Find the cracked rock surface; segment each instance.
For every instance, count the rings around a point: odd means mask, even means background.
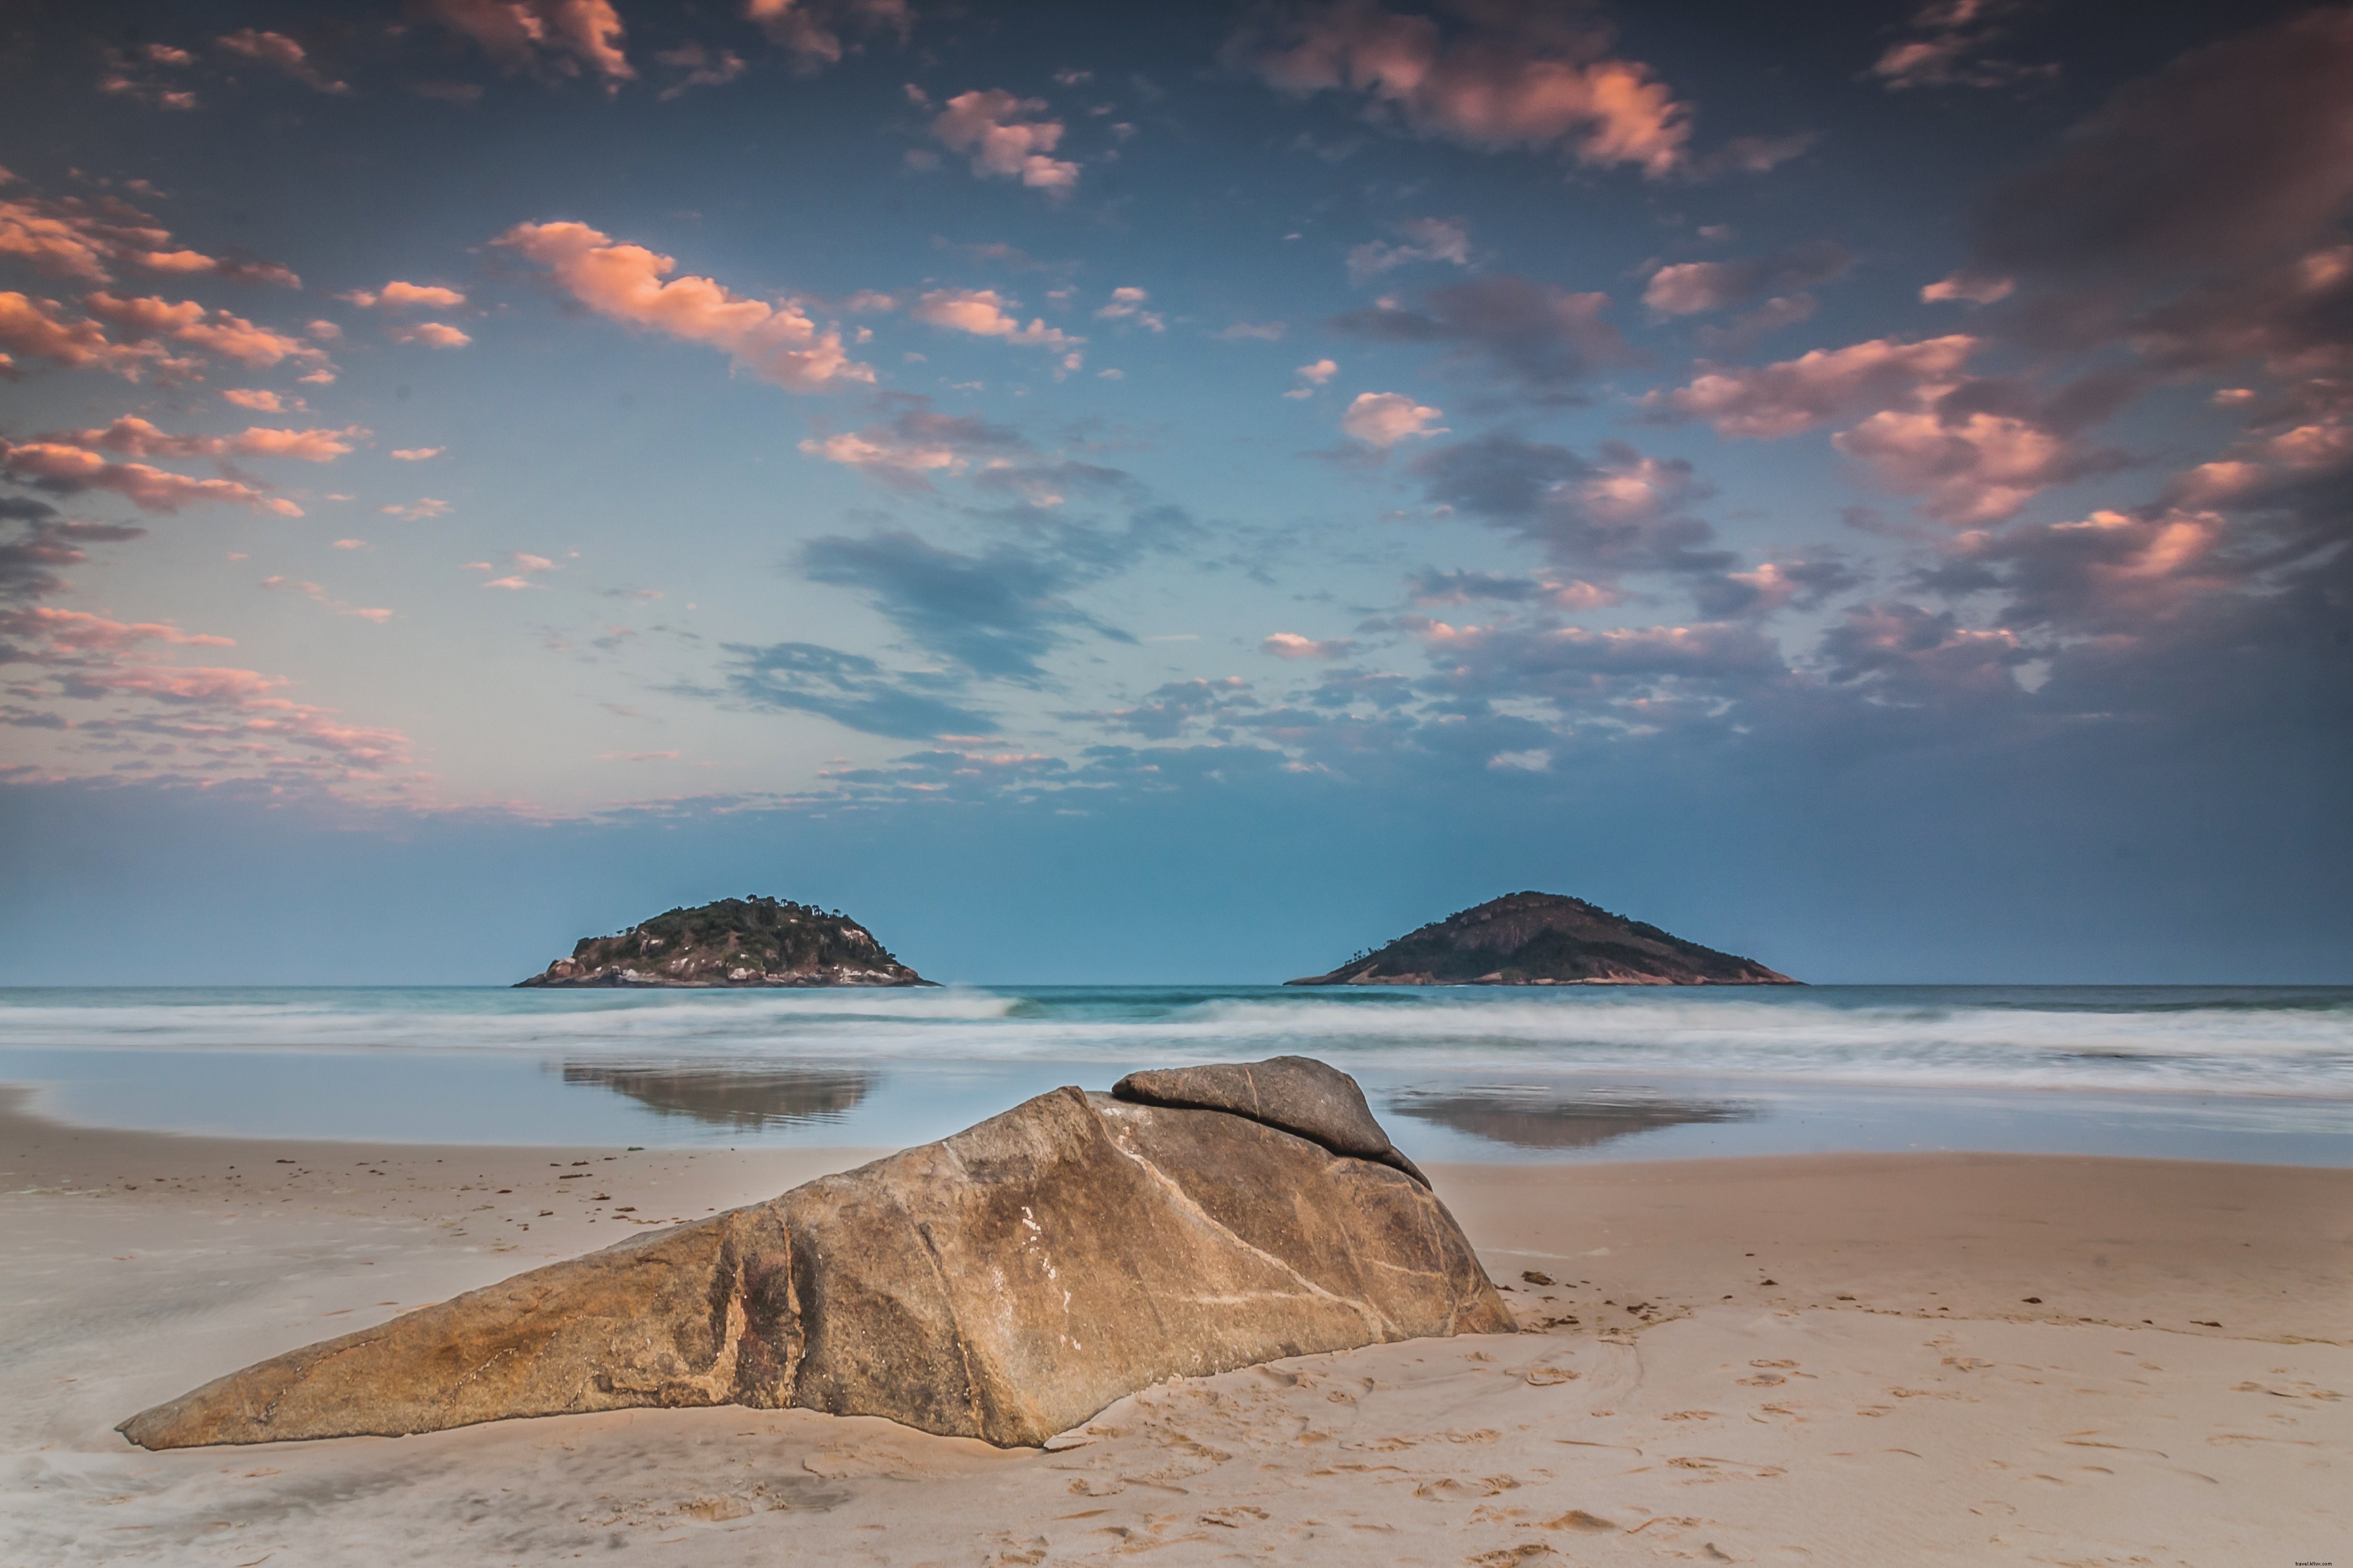
[[[923,1430],[1008,1447],[1038,1444],[1086,1420],[1122,1396],[1175,1375],[1206,1375],[1284,1357],[1430,1336],[1513,1331],[1514,1321],[1451,1215],[1427,1187],[1398,1168],[1228,1110],[1126,1102],[1063,1088],[956,1134],[750,1205],[545,1268],[251,1366],[132,1417],[121,1430],[145,1448],[431,1431],[510,1417],[725,1404],[887,1417]]]

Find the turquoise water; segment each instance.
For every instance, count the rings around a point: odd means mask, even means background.
[[[1062,1082],[1100,1089],[1136,1067],[1299,1053],[1320,1057],[1358,1076],[1400,1146],[1422,1158],[1635,1158],[1840,1149],[2020,1149],[2353,1165],[2353,988],[2114,987],[1862,987],[1540,990],[1005,986],[889,992],[557,992],[498,989],[0,989],[0,1080],[32,1086],[43,1112],[79,1123],[209,1132],[430,1142],[901,1144],[938,1136]]]

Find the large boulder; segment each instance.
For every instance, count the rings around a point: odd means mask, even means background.
[[[547,1268],[239,1371],[129,1419],[120,1430],[146,1448],[436,1430],[495,1419],[644,1406],[737,1405],[885,1416],[932,1432],[1029,1446],[1079,1424],[1121,1396],[1172,1375],[1206,1375],[1274,1358],[1425,1336],[1512,1331],[1512,1320],[1444,1205],[1398,1168],[1230,1110],[1137,1103],[1063,1088],[959,1133],[749,1206]]]

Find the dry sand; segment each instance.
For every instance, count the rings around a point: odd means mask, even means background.
[[[1114,1405],[1054,1451],[1001,1452],[869,1419],[723,1409],[553,1418],[417,1436],[143,1454],[110,1430],[123,1416],[227,1370],[659,1224],[753,1200],[876,1152],[482,1149],[280,1143],[69,1130],[0,1108],[0,1563],[502,1564],[631,1557],[656,1563],[982,1564],[1152,1561],[1481,1564],[1689,1562],[2273,1565],[2353,1561],[2353,1171],[2014,1156],[1859,1155],[1610,1165],[1455,1165],[1432,1173],[1533,1333],[1377,1347],[1160,1386]]]

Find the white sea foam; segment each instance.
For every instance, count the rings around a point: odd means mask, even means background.
[[[47,1049],[481,1051],[646,1059],[1185,1062],[1303,1052],[1351,1067],[1458,1071],[1635,1073],[1650,1078],[1762,1078],[1899,1086],[2164,1090],[2353,1099],[2353,991],[1887,988],[1751,991],[1480,991],[1289,992],[1268,989],[1031,988],[726,993],[438,991],[0,992],[0,1044]]]

